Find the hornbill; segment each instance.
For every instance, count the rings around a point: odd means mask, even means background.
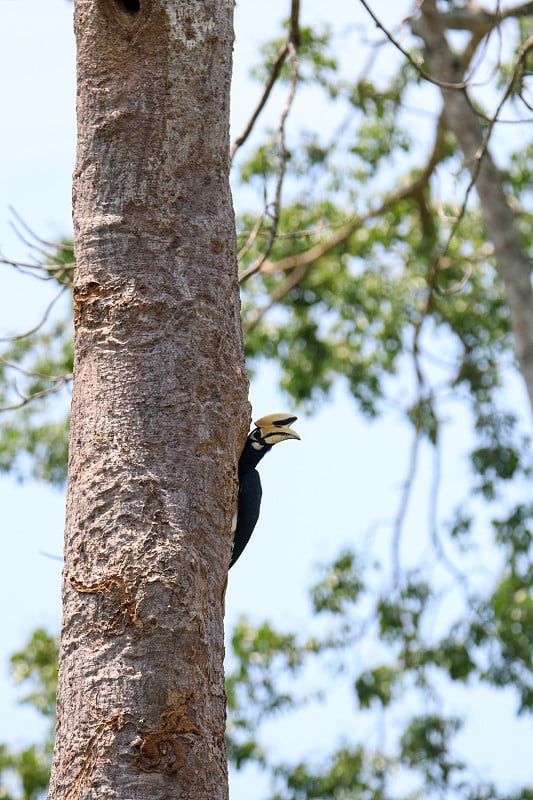
[[[256,469],[257,464],[272,448],[276,443],[290,439],[300,439],[299,435],[289,427],[298,418],[287,414],[277,413],[263,417],[254,423],[256,427],[252,430],[248,437],[239,461],[238,469],[239,485],[237,511],[234,520],[233,534],[234,534],[232,555],[229,567],[233,566],[244,550],[253,532],[259,515],[262,495],[262,488],[259,474]]]

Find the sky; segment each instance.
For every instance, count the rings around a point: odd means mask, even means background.
[[[307,590],[321,561],[333,558],[342,546],[353,544],[396,514],[410,446],[409,431],[395,414],[376,424],[361,420],[347,394],[339,386],[331,402],[311,417],[302,416],[294,426],[303,439],[275,449],[260,465],[264,494],[261,518],[249,548],[231,572],[226,603],[228,626],[245,612],[256,622],[268,618],[290,630],[304,627],[309,611]],[[71,4],[63,0],[0,0],[0,112],[0,251],[5,255],[26,259],[27,249],[13,233],[11,207],[43,238],[54,240],[71,231],[71,180],[75,142],[75,83]],[[32,711],[19,706],[7,673],[8,656],[23,645],[34,628],[41,625],[54,632],[59,629],[61,562],[44,554],[61,556],[65,501],[61,492],[33,483],[21,485],[5,477],[0,478],[0,537],[3,557],[0,561],[0,604],[3,620],[0,647],[0,742],[30,742],[40,727]],[[531,760],[532,735],[528,724],[519,723],[511,740],[502,742],[500,733],[509,716],[509,698],[491,696],[491,716],[488,720],[484,696],[475,701],[468,746],[482,768],[501,770],[503,775],[526,776]],[[233,134],[240,132],[259,89],[245,79],[247,66],[256,59],[261,42],[278,31],[277,23],[288,3],[270,0],[268,18],[257,24],[257,7],[253,0],[243,0],[237,5],[233,121]],[[0,265],[0,336],[32,326],[39,318],[43,307],[43,286]],[[252,383],[250,397],[255,418],[274,411],[293,411],[277,390],[275,369],[264,368]],[[286,738],[294,737],[318,752],[322,737],[334,736],[332,717],[324,714],[318,726],[298,718],[285,729]],[[414,526],[427,516],[428,469],[422,470],[408,523]],[[447,498],[459,494],[467,463],[460,454],[445,475]],[[241,775],[232,777],[232,800],[260,795],[257,781]],[[327,7],[334,7],[336,18],[353,24],[353,2],[338,0]],[[451,447],[468,437],[466,420],[455,421]],[[308,19],[324,13],[324,4],[315,0],[302,3]],[[525,408],[523,388],[518,384],[512,389]],[[423,463],[430,464],[431,453],[424,448]],[[386,3],[372,5],[379,14]]]

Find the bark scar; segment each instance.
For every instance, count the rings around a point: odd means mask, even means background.
[[[151,771],[163,766],[162,762],[166,762],[164,769],[167,774],[173,774],[184,766],[186,759],[185,749],[177,737],[184,734],[198,734],[202,733],[190,718],[190,711],[192,695],[183,695],[170,691],[167,707],[160,715],[160,728],[142,734],[142,742],[140,747],[141,767],[144,771]]]
[[[140,626],[141,624],[138,619],[135,602],[127,585],[123,578],[117,575],[111,575],[97,583],[89,585],[84,584],[73,576],[70,576],[70,583],[80,594],[96,594],[102,592],[116,593],[118,596],[120,613],[123,619],[127,619],[133,625]]]
[[[65,800],[77,800],[85,794],[91,783],[90,778],[98,757],[98,751],[103,739],[107,733],[121,730],[124,725],[122,715],[116,714],[107,721],[99,724],[87,743],[84,752],[80,768],[65,796]]]
[[[87,303],[96,301],[102,297],[104,293],[103,286],[95,280],[91,280],[84,283],[85,284],[76,285],[73,290],[74,318],[74,323],[76,327],[79,324],[83,308]]]

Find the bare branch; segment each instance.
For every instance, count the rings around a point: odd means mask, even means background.
[[[443,87],[442,91],[447,122],[459,142],[471,179],[467,195],[475,183],[486,225],[494,244],[497,268],[505,286],[514,337],[515,352],[533,407],[533,293],[530,280],[531,264],[523,248],[514,213],[507,200],[501,178],[488,150],[488,143],[497,115],[488,131],[484,133],[477,115],[472,107],[466,91],[451,91]],[[434,0],[425,0],[422,9],[422,33],[432,70],[450,83],[456,78],[459,66],[447,43],[441,19]],[[519,52],[518,63],[522,63],[531,45],[528,39]],[[509,84],[496,112],[499,113],[511,90]]]
[[[249,316],[243,323],[243,332],[245,335],[259,323],[270,309],[283,299],[291,290],[296,287],[306,274],[308,268],[304,265],[301,266],[292,271],[288,277],[272,292],[266,305],[261,308],[257,307],[251,312]]]
[[[439,436],[436,441],[433,453],[433,471],[432,482],[429,495],[429,525],[431,541],[433,548],[438,559],[456,581],[459,582],[464,590],[468,592],[468,582],[466,577],[447,555],[440,537],[438,529],[438,504],[441,481],[441,470],[442,450]]]
[[[0,357],[0,364],[21,374],[28,377],[32,377],[47,380],[51,382],[56,382],[64,379],[65,375],[55,376],[30,370],[26,370],[17,364]]]
[[[391,548],[393,584],[396,589],[399,586],[401,571],[400,548],[401,540],[406,516],[417,470],[419,447],[421,439],[421,434],[420,429],[416,428],[412,439],[407,472],[401,491],[399,507],[394,522]]]
[[[365,0],[358,0],[365,9],[376,25],[385,35],[388,40],[392,43],[395,48],[400,51],[412,66],[413,66],[420,76],[429,82],[442,88],[460,90],[466,88],[467,84],[463,81],[459,82],[449,82],[437,80],[428,73],[423,70],[417,61],[399,42],[393,35],[383,24],[372,10]]]
[[[263,212],[257,219],[252,230],[249,233],[247,239],[245,243],[237,255],[237,262],[239,263],[249,251],[258,237],[261,226],[264,220],[265,215]]]
[[[242,146],[251,133],[256,122],[267,101],[276,82],[288,52],[288,44],[287,42],[282,45],[279,51],[271,70],[269,78],[266,84],[262,95],[245,129],[241,135],[237,137],[230,151],[230,160],[232,160],[238,148]]]
[[[64,292],[66,288],[64,285],[54,297],[47,307],[43,316],[41,319],[36,325],[22,333],[0,338],[0,342],[5,342],[14,341],[25,338],[37,332],[46,322],[52,309]]]
[[[17,403],[12,404],[0,407],[0,412],[10,411],[19,409],[38,399],[44,398],[56,393],[61,389],[72,381],[73,375],[69,373],[57,379],[52,386],[39,392],[29,395],[23,395],[19,393],[21,400]]]
[[[72,281],[72,274],[75,266],[74,262],[66,264],[37,264],[24,262],[0,257],[0,263],[12,267],[20,273],[42,281],[52,281],[61,282],[67,285],[71,285]]]
[[[505,19],[529,16],[533,15],[533,2],[528,2],[505,9],[498,8],[495,12],[484,9],[476,4],[472,3],[459,7],[454,7],[441,13],[441,19],[444,26],[448,29],[469,31],[476,34],[484,35],[492,29],[499,26]]]
[[[286,169],[287,157],[285,141],[285,129],[288,116],[294,100],[298,78],[298,61],[296,48],[290,40],[287,45],[291,60],[291,78],[289,92],[280,119],[278,130],[278,164],[275,195],[271,205],[272,211],[271,216],[272,220],[267,243],[263,252],[251,266],[240,275],[239,282],[243,282],[259,271],[270,253],[275,240],[278,228],[281,209],[281,195]]]
[[[291,5],[289,34],[287,40],[282,46],[278,52],[276,59],[272,67],[262,95],[245,129],[241,135],[237,137],[230,151],[230,160],[232,160],[238,148],[242,146],[251,133],[256,122],[267,101],[278,78],[286,58],[290,53],[290,45],[292,44],[296,51],[300,44],[300,30],[299,26],[300,4],[300,0],[292,0]]]

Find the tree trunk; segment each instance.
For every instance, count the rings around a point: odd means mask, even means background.
[[[494,245],[497,267],[505,287],[514,339],[514,347],[519,367],[524,378],[531,406],[533,409],[533,293],[531,283],[531,264],[523,248],[514,214],[507,201],[501,177],[492,159],[489,148],[485,146],[483,130],[465,89],[442,88],[445,116],[449,128],[454,134],[464,155],[465,163],[474,179],[487,229]],[[421,7],[422,14],[414,29],[423,38],[433,77],[444,83],[460,84],[464,79],[459,59],[452,52],[447,42],[442,21],[434,0],[426,0]]]
[[[75,378],[73,395],[66,527],[57,737],[49,798],[149,798],[226,799],[225,700],[223,681],[223,603],[231,545],[230,528],[236,494],[236,467],[248,427],[247,383],[240,326],[233,215],[228,179],[229,96],[233,34],[233,0],[77,0],[75,6],[78,83],[78,145],[73,190],[76,258],[75,301]]]

